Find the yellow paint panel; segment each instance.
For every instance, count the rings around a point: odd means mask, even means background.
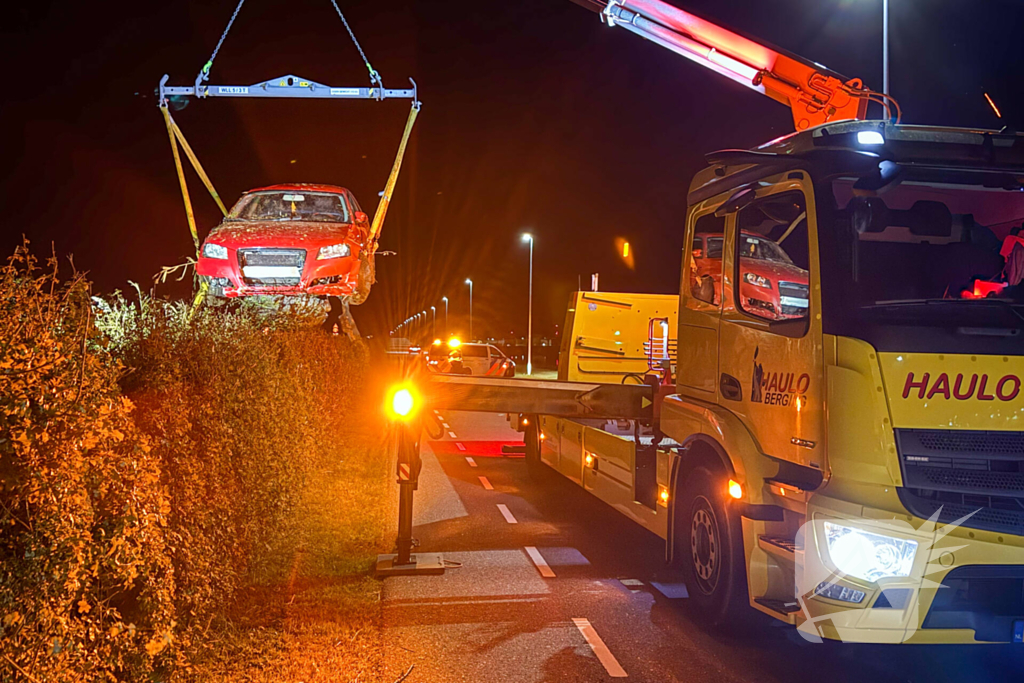
[[[1024,356],[1007,356],[901,353],[881,353],[879,358],[894,426],[898,428],[934,428],[973,430],[1024,431]]]

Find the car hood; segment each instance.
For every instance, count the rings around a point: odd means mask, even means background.
[[[746,271],[767,277],[775,281],[784,281],[802,284],[809,284],[808,272],[794,265],[776,261],[770,261],[762,259],[742,258],[743,267]]]
[[[367,236],[364,230],[353,224],[306,221],[275,221],[265,222],[234,221],[221,223],[211,232],[206,241],[236,248],[263,246],[296,247],[323,245],[346,241],[361,245]]]

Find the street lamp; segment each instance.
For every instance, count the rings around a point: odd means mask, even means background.
[[[883,0],[883,92],[886,96],[890,94],[889,64],[889,0]]]
[[[473,341],[473,281],[469,278],[467,278],[464,283],[469,285],[469,322],[470,320],[469,329],[469,341]]]
[[[527,375],[532,375],[532,289],[534,237],[529,233],[524,233],[521,238],[524,243],[528,242],[530,247],[529,258],[529,284],[528,307],[528,324],[527,347]]]
[[[447,337],[448,333],[448,305],[449,301],[447,296],[443,296],[442,299],[445,305],[444,331],[444,336]]]
[[[435,306],[431,306],[430,309],[432,313],[432,318],[431,339],[436,338],[436,310]]]

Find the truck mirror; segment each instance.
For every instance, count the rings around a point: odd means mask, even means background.
[[[756,190],[751,187],[746,187],[736,192],[717,209],[714,215],[720,218],[732,213],[736,212],[753,202],[756,197]]]

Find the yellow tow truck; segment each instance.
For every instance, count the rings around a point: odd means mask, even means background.
[[[657,0],[595,0],[604,18],[791,105],[797,132],[753,149],[713,153],[689,186],[679,297],[596,292],[575,293],[563,331],[558,382],[456,380],[439,394],[450,409],[508,410],[523,433],[530,473],[558,472],[666,541],[667,560],[683,570],[694,612],[715,625],[730,624],[751,607],[797,627],[809,639],[896,643],[1024,642],[1024,238],[1024,134],[897,124],[898,105],[886,99],[887,120],[863,120],[873,93],[810,62],[765,48]]]

